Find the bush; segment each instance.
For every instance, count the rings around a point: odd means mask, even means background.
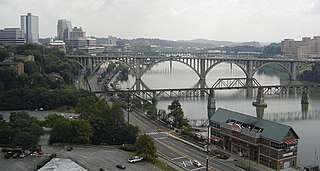
[[[120,149],[125,151],[134,152],[136,149],[134,145],[132,144],[123,144],[120,148]]]

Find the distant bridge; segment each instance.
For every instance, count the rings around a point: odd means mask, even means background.
[[[134,89],[122,90],[112,90],[98,91],[94,91],[94,93],[103,95],[107,94],[115,96],[119,93],[125,93],[134,94],[144,99],[170,98],[193,97],[201,97],[208,96],[215,99],[214,90],[221,90],[242,89],[248,89],[246,88],[258,89],[257,100],[256,104],[259,106],[264,104],[264,95],[281,94],[298,93],[302,93],[302,98],[301,103],[308,103],[308,93],[309,89],[314,88],[319,88],[320,86],[319,84],[299,85],[283,85],[261,86],[256,79],[249,80],[245,78],[219,78],[211,88],[179,88],[173,89],[175,88],[161,89],[146,89],[138,90]]]
[[[282,67],[288,74],[291,80],[296,80],[297,76],[297,69],[305,64],[313,64],[319,61],[313,59],[305,60],[287,59],[281,58],[267,58],[263,56],[259,55],[258,59],[256,55],[234,54],[226,54],[204,53],[192,53],[170,52],[160,52],[138,53],[113,52],[105,55],[89,56],[91,55],[66,55],[66,58],[77,61],[83,68],[87,69],[91,72],[96,70],[102,64],[108,61],[115,60],[120,61],[127,64],[134,73],[136,80],[141,80],[141,76],[157,64],[162,62],[169,61],[171,65],[173,61],[176,62],[183,63],[194,71],[198,76],[200,80],[205,80],[207,75],[212,68],[221,63],[225,62],[234,64],[238,66],[245,74],[247,79],[252,79],[254,74],[262,67],[266,65],[274,63]]]

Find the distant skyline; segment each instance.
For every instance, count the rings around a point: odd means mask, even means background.
[[[39,29],[41,38],[50,37],[55,37],[57,32],[57,23],[59,19],[66,19],[71,20],[73,26],[82,27],[88,36],[105,37],[109,35],[127,39],[142,38],[157,38],[169,40],[189,40],[201,38],[211,40],[241,42],[253,41],[266,42],[279,42],[286,38],[291,38],[299,40],[305,36],[312,37],[320,34],[320,0],[27,0],[0,0],[0,28],[13,27],[20,28],[20,15],[25,14],[29,12],[39,17]]]

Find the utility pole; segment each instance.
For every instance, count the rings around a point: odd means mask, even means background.
[[[128,100],[127,105],[127,116],[128,114],[127,118],[128,116],[127,121],[128,125],[129,125],[129,121],[130,107],[130,97],[129,88],[127,88],[128,95],[128,99],[126,100]]]
[[[208,132],[207,139],[207,145],[206,152],[207,150],[207,155],[206,158],[207,156],[206,161],[206,171],[209,171],[209,139],[210,141],[209,135],[210,123],[210,119],[208,123],[207,134]]]

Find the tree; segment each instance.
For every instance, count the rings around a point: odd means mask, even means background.
[[[28,149],[28,148],[36,146],[38,139],[39,138],[35,135],[30,134],[32,133],[26,132],[20,132],[16,134],[13,138],[13,144],[17,146],[22,147],[24,149]]]
[[[75,143],[83,143],[87,144],[91,143],[91,139],[93,136],[93,128],[87,120],[83,120],[79,119],[77,120],[72,120],[71,123],[73,131],[73,135],[72,142]]]
[[[181,106],[180,102],[178,100],[174,100],[171,104],[172,105],[168,105],[168,109],[170,110],[169,117],[172,117],[173,119],[173,124],[178,128],[179,128],[184,125],[188,124],[187,121],[188,120],[184,118],[184,114],[182,109]]]
[[[45,119],[44,121],[44,125],[47,127],[53,128],[51,127],[53,127],[55,123],[61,122],[67,120],[64,116],[56,114],[51,114],[47,115],[44,119]]]
[[[135,148],[137,149],[136,154],[145,158],[145,159],[149,159],[153,161],[155,161],[156,157],[156,149],[155,147],[153,138],[151,136],[144,134],[138,137],[135,143]]]

